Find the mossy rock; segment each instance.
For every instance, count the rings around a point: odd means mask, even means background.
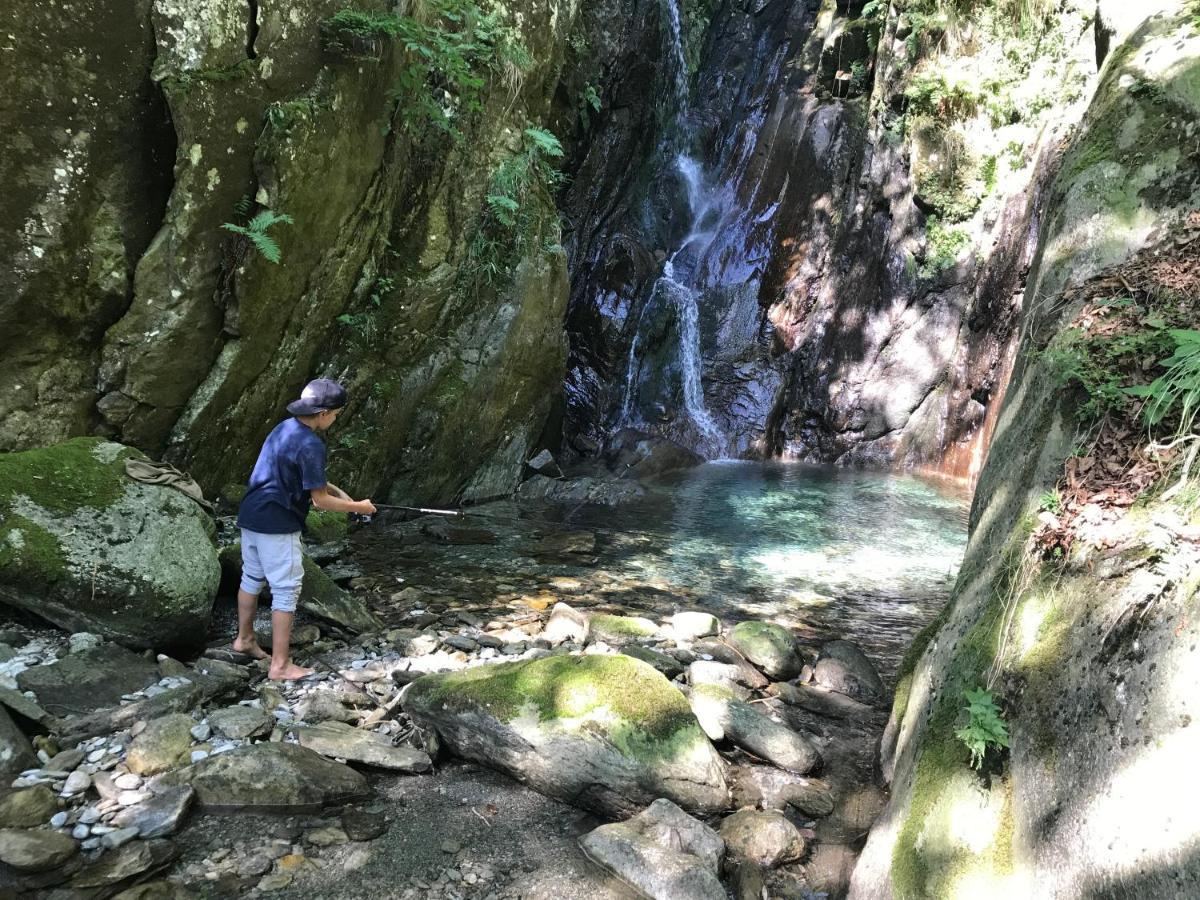
[[[667,797],[693,812],[713,812],[726,807],[727,792],[720,758],[701,729],[683,695],[650,665],[624,655],[561,656],[526,661],[480,666],[456,673],[424,676],[405,689],[404,708],[417,722],[435,728],[455,753],[507,773],[543,793],[604,815],[626,816],[660,797]]]
[[[588,625],[588,641],[601,641],[619,646],[628,643],[657,635],[659,628],[654,622],[646,618],[604,614],[589,616]]]
[[[136,450],[98,438],[77,438],[52,447],[0,455],[0,601],[27,610],[71,631],[90,631],[133,647],[184,648],[203,642],[219,578],[212,523],[205,511],[183,494],[168,487],[138,483],[124,475],[124,460],[139,455]]]
[[[801,661],[795,649],[793,635],[788,629],[773,623],[748,621],[739,623],[730,631],[728,641],[752,663],[773,679],[786,680],[800,674]]]
[[[314,541],[321,543],[333,543],[344,539],[348,533],[348,514],[325,510],[311,509],[308,514],[305,523],[307,535]]]

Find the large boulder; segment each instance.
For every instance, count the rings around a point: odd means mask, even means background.
[[[56,446],[0,456],[0,601],[29,611],[69,630],[95,632],[132,647],[189,648],[203,642],[220,578],[211,519],[196,503],[172,488],[135,482],[124,474],[124,459],[138,454],[129,448],[97,438],[77,438]]]
[[[670,471],[695,467],[704,463],[704,458],[693,451],[667,438],[628,428],[619,431],[611,440],[605,454],[605,461],[617,475],[635,478],[647,478]]]
[[[15,724],[4,706],[0,704],[0,782],[8,783],[23,770],[38,767],[38,761],[28,737]]]
[[[663,796],[692,811],[712,812],[726,807],[727,791],[720,758],[700,728],[684,696],[650,665],[623,655],[562,656],[477,667],[460,672],[425,676],[405,688],[403,707],[419,724],[434,727],[457,754],[496,768],[546,794],[609,816],[629,815]]]
[[[155,662],[115,644],[103,644],[80,652],[71,654],[53,663],[31,667],[17,675],[18,686],[23,691],[32,691],[44,709],[57,716],[84,714],[101,708],[119,705],[123,695],[139,691],[160,679]]]
[[[799,674],[801,669],[801,660],[796,651],[792,634],[788,629],[774,623],[747,621],[736,624],[727,637],[730,644],[773,679],[788,680]]]
[[[886,695],[886,689],[874,666],[858,646],[848,641],[839,640],[827,643],[821,648],[820,655],[813,672],[813,682],[827,689],[869,703],[879,703]]]

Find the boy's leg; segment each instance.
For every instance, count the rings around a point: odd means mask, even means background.
[[[303,578],[303,561],[300,534],[280,535],[277,545],[273,549],[273,564],[266,567],[267,576],[272,588],[272,648],[271,661],[268,677],[273,680],[288,680],[301,678],[312,673],[312,669],[294,665],[290,658],[290,641],[295,611]]]
[[[260,648],[253,630],[253,621],[257,608],[258,598],[264,583],[264,574],[260,557],[256,534],[242,529],[242,576],[237,596],[238,612],[238,633],[233,643],[233,649],[259,659],[267,658],[267,654]]]

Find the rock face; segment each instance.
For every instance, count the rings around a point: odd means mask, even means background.
[[[382,35],[357,40],[326,21],[347,5],[339,0],[258,5],[130,0],[90,2],[71,11],[0,12],[12,63],[4,73],[0,174],[10,193],[0,223],[0,323],[16,343],[3,346],[0,449],[22,449],[98,430],[157,454],[164,450],[212,491],[244,480],[262,439],[307,378],[353,370],[344,445],[357,447],[351,468],[335,457],[336,481],[376,497],[390,483],[406,502],[503,493],[514,489],[561,379],[565,358],[566,263],[548,180],[534,177],[522,188],[520,223],[502,224],[485,200],[505,159],[519,167],[534,150],[524,131],[548,120],[578,6],[538,2],[500,13],[488,37],[460,34],[464,21],[425,21],[446,43],[471,43],[451,123],[423,114],[440,102],[418,85],[399,98],[393,88],[420,56]],[[276,265],[222,224],[243,225],[266,208],[294,219],[269,229],[282,254]],[[504,80],[499,30],[521,47],[520,78]],[[384,15],[387,5],[371,2],[363,10]],[[436,54],[428,78],[441,84]]]
[[[660,798],[638,815],[624,822],[601,826],[580,839],[580,846],[589,859],[608,870],[641,893],[656,900],[725,900],[726,894],[717,877],[725,848],[721,837],[709,827],[693,819],[669,801]]]
[[[133,647],[192,647],[204,640],[220,575],[209,518],[197,504],[171,488],[136,483],[124,475],[123,460],[134,451],[102,439],[78,438],[54,447],[0,456],[0,601],[31,611],[71,631],[90,631]]]
[[[1199,824],[1194,800],[1178,781],[1200,751],[1197,696],[1199,621],[1179,615],[1196,604],[1200,552],[1178,532],[1195,512],[1153,494],[1140,510],[1115,520],[1133,563],[1105,570],[1094,542],[1081,531],[1071,559],[1059,564],[1026,557],[1029,528],[1084,431],[1079,394],[1063,390],[1059,372],[1039,349],[1070,325],[1084,303],[1134,296],[1176,268],[1194,271],[1200,248],[1193,211],[1199,202],[1196,146],[1175,124],[1200,116],[1195,74],[1200,63],[1200,40],[1187,13],[1152,14],[1157,4],[1119,6],[1139,23],[1110,48],[1081,128],[1073,135],[1051,188],[1041,199],[1043,224],[1026,295],[1022,344],[972,508],[970,542],[949,608],[913,647],[903,667],[881,755],[892,793],[854,871],[851,898],[956,897],[966,884],[983,884],[1012,896],[1192,896],[1200,892],[1200,862],[1193,848]],[[965,691],[985,684],[989,671],[1012,737],[1009,753],[993,760],[986,790],[969,766],[969,753],[955,735]],[[1177,297],[1195,311],[1196,291],[1190,286]],[[1145,282],[1123,275],[1125,265],[1143,267]],[[1153,840],[1119,840],[1117,835],[1153,835]],[[1004,640],[1003,622],[1015,623]]]
[[[721,763],[680,692],[649,665],[626,656],[554,656],[537,660],[482,666],[451,674],[425,676],[405,688],[403,707],[419,723],[434,727],[454,753],[499,769],[541,792],[608,816],[628,814],[663,796],[687,809],[706,813],[722,808],[728,799]]]

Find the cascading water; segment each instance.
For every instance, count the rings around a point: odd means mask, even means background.
[[[629,424],[638,378],[638,355],[641,333],[648,310],[664,297],[674,305],[678,317],[679,359],[685,411],[699,431],[701,446],[696,449],[720,456],[726,440],[706,407],[703,393],[701,341],[699,319],[699,294],[694,285],[704,253],[711,243],[721,219],[722,203],[706,182],[700,165],[685,152],[675,150],[674,165],[686,186],[690,224],[686,236],[664,263],[662,271],[641,311],[630,347],[625,376],[625,385],[618,427]],[[683,46],[682,24],[677,0],[665,0],[673,66],[675,127],[670,130],[664,149],[669,154],[674,141],[685,142],[683,122],[689,101],[688,72]]]

